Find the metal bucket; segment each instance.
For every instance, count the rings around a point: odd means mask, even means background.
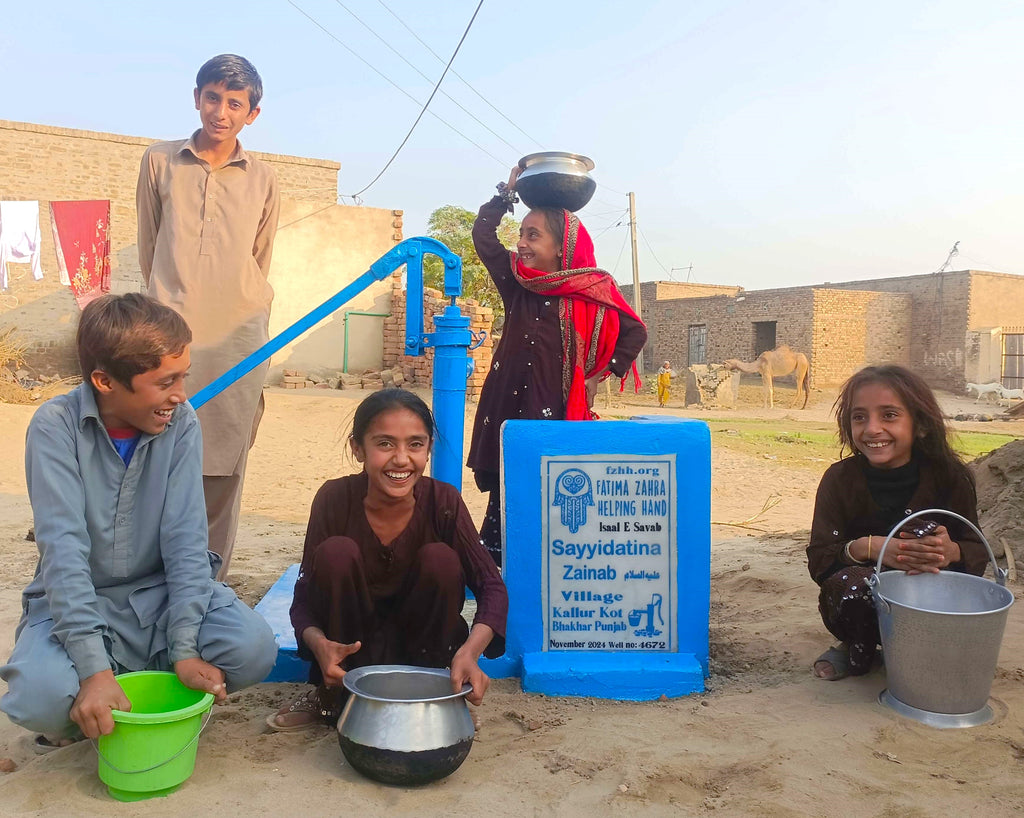
[[[981,531],[961,515],[942,509],[928,509],[914,513],[896,525],[883,543],[874,574],[868,579],[878,616],[888,687],[879,695],[880,702],[904,715],[935,727],[966,727],[986,723],[994,715],[987,703],[995,671],[1007,615],[1014,596],[1005,586],[1006,572],[998,567],[992,550]],[[882,559],[890,541],[909,519],[938,514],[951,516],[970,526],[987,548],[997,581],[951,571],[910,575],[900,570],[882,572]]]

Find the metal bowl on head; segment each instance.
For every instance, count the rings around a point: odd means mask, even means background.
[[[422,785],[448,776],[458,768],[469,754],[476,731],[464,697],[473,690],[467,683],[459,693],[452,692],[449,670],[401,665],[375,665],[355,669],[346,673],[343,684],[351,693],[337,725],[340,746],[345,759],[360,773],[383,783],[406,786]]]
[[[546,207],[561,208],[574,212],[586,206],[594,195],[597,185],[588,173],[596,167],[590,158],[573,153],[557,151],[548,151],[527,155],[519,161],[521,172],[516,182],[516,190],[521,200],[530,208]]]

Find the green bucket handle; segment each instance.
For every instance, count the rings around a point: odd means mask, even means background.
[[[126,775],[140,774],[153,771],[173,761],[187,751],[191,746],[197,742],[200,736],[204,731],[209,723],[212,713],[212,707],[206,711],[205,718],[199,731],[177,752],[168,758],[151,766],[142,769],[134,770],[124,770],[119,768],[113,764],[104,756],[100,750],[96,739],[92,739],[91,742],[99,758],[116,773]]]
[[[994,553],[987,539],[978,527],[960,514],[945,509],[933,508],[912,513],[895,524],[887,536],[879,552],[874,574],[866,580],[873,590],[877,588],[878,577],[882,570],[884,552],[891,540],[906,524],[910,520],[927,515],[940,514],[952,517],[965,524],[976,533],[988,552],[993,568],[996,583],[1001,586],[1005,586],[1008,571],[998,566]],[[875,593],[875,598],[880,600],[889,608],[888,600]]]

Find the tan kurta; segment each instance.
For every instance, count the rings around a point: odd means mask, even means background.
[[[266,342],[273,290],[267,279],[279,214],[279,193],[272,167],[246,154],[239,142],[229,163],[214,170],[196,154],[195,133],[190,139],[152,144],[143,155],[137,189],[139,263],[150,295],[181,312],[193,331],[192,366],[188,387],[192,395]],[[253,422],[267,368],[266,362],[202,407],[198,413],[203,431],[203,475],[230,475],[251,437]]]

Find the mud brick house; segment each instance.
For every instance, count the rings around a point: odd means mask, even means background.
[[[49,201],[106,199],[111,202],[110,236],[112,291],[121,292],[143,290],[136,243],[135,187],[142,153],[154,139],[0,120],[0,199],[39,201],[43,278],[36,282],[28,272],[28,265],[10,264],[11,287],[0,294],[0,329],[14,327],[20,340],[28,344],[29,365],[41,373],[76,374],[78,367],[73,346],[79,311],[69,288],[60,285],[49,213]],[[402,210],[337,205],[338,162],[329,160],[252,152],[275,167],[283,202],[269,280],[276,290],[270,330],[275,335],[348,284],[402,238]],[[337,313],[272,357],[271,382],[283,367],[307,369],[341,369],[346,361],[352,371],[381,367],[383,355],[383,314],[389,313],[392,282],[378,282],[348,303],[346,310],[361,312],[346,332],[344,314]]]
[[[965,382],[1002,381],[1008,388],[1024,387],[1024,276],[970,270],[775,289],[758,290],[669,282],[641,283],[642,316],[652,331],[643,362],[649,371],[668,358],[678,367],[735,358],[751,361],[762,352],[784,343],[808,355],[812,380],[817,386],[837,385],[862,366],[886,362],[903,364],[922,374],[932,386],[962,392]],[[631,287],[622,287],[627,299],[631,300]]]

